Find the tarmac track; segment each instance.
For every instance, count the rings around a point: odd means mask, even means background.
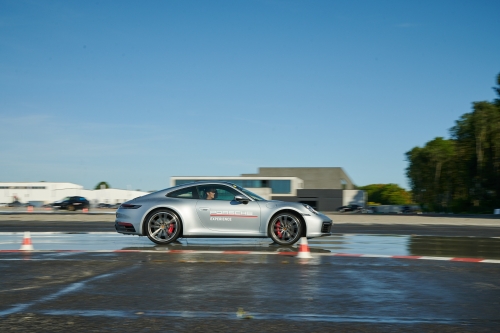
[[[379,258],[340,258],[324,257],[312,263],[285,256],[254,256],[151,253],[146,254],[130,253],[35,253],[27,254],[12,253],[3,255],[0,262],[3,278],[0,290],[0,331],[71,332],[97,331],[106,332],[388,332],[496,332],[500,326],[499,310],[500,288],[498,280],[500,265],[447,262],[395,260]]]
[[[407,235],[438,236],[445,236],[454,237],[458,236],[477,237],[500,237],[500,227],[488,226],[447,225],[429,224],[431,225],[419,224],[414,225],[406,224],[367,224],[345,223],[335,223],[332,232],[336,234],[370,234],[379,235],[384,234]],[[102,221],[89,222],[85,221],[21,221],[13,219],[9,220],[0,221],[0,232],[22,232],[26,231],[37,232],[114,232],[114,222]]]
[[[289,255],[253,255],[152,252],[136,253],[55,252],[13,253],[0,253],[0,332],[30,331],[37,332],[375,332],[498,332],[500,328],[500,264],[444,261],[320,256],[310,260],[301,260]],[[485,226],[336,224],[335,233],[382,235],[431,235],[446,239],[459,236],[497,237],[499,228]],[[108,232],[113,230],[113,222],[1,221],[0,232],[15,233],[27,230],[34,232]],[[500,252],[494,247],[489,254]]]

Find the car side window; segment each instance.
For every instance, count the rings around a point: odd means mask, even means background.
[[[197,186],[200,194],[200,199],[210,200],[232,201],[236,195],[242,195],[237,191],[229,186],[221,185],[205,185],[201,186]]]
[[[194,185],[193,187],[184,188],[179,190],[174,191],[167,194],[167,197],[175,198],[192,199],[198,199],[198,194],[197,189]]]

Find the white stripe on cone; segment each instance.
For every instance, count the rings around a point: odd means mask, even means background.
[[[307,239],[306,237],[301,237],[298,254],[297,253],[297,258],[302,259],[311,259],[312,257],[311,253],[310,252],[308,244]]]
[[[32,245],[30,233],[29,231],[25,231],[24,234],[23,242],[21,246],[20,250],[25,251],[33,251],[34,249],[33,245]]]

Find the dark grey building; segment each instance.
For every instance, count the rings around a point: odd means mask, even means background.
[[[299,202],[307,204],[318,210],[323,211],[334,211],[339,207],[343,206],[344,198],[345,191],[338,189],[297,189],[297,197],[289,197],[273,196],[274,200],[290,201],[295,202]]]
[[[247,177],[298,177],[304,181],[303,188],[306,189],[340,189],[349,190],[354,189],[354,185],[349,177],[342,168],[338,167],[287,167],[283,168],[277,167],[260,167],[258,174],[243,174],[240,176]]]
[[[346,204],[355,202],[364,205],[364,194],[359,191],[348,191],[354,189],[354,185],[351,179],[341,167],[261,167],[257,174],[242,174],[243,177],[297,177],[303,180],[303,189],[297,189],[296,197],[273,195],[272,199],[277,200],[299,202],[305,203],[321,211],[333,211]]]
[[[257,174],[243,174],[237,177],[223,176],[219,177],[195,176],[176,176],[171,178],[171,182],[172,186],[199,180],[224,180],[252,190],[264,197],[269,199],[305,203],[321,211],[333,211],[344,205],[351,204],[365,205],[365,198],[364,191],[354,190],[354,184],[341,167],[287,167],[283,168],[277,167],[260,167]]]

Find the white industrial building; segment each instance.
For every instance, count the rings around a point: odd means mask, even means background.
[[[59,200],[69,196],[81,196],[87,198],[92,204],[103,203],[114,204],[121,203],[149,193],[147,192],[117,189],[107,189],[91,190],[85,189],[80,185],[72,183],[46,182],[4,182],[0,184],[0,203],[6,204],[17,200],[23,203],[28,203],[39,206]]]
[[[227,181],[246,188],[269,200],[276,200],[302,202],[322,211],[333,211],[343,205],[354,204],[364,207],[367,201],[365,191],[356,190],[351,180],[342,168],[336,167],[312,168],[297,168],[259,168],[259,172],[255,174],[245,174],[238,176],[177,176],[171,177],[171,185],[175,186],[195,181],[210,180]],[[23,203],[28,203],[34,206],[39,206],[59,200],[69,196],[81,196],[87,198],[94,206],[99,203],[114,204],[121,203],[149,193],[149,192],[113,189],[86,190],[83,186],[72,183],[42,182],[32,182],[12,183],[0,183],[0,203],[6,204],[17,200]]]

